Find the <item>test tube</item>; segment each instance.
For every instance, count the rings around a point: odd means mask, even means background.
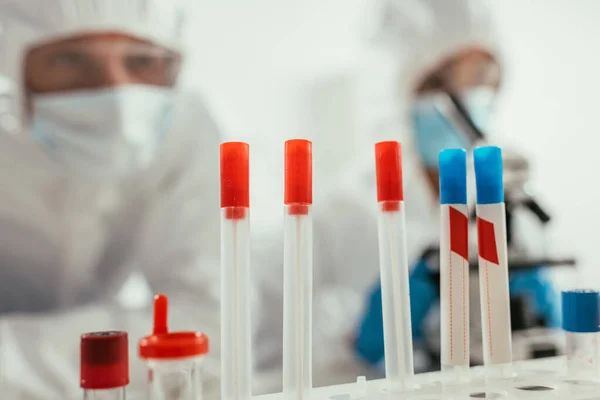
[[[80,386],[83,390],[83,400],[126,400],[126,388],[129,383],[128,338],[127,332],[119,331],[88,332],[81,336],[80,347]]]
[[[209,349],[208,337],[200,332],[168,332],[168,297],[162,294],[157,294],[154,300],[154,324],[152,334],[141,339],[138,346],[139,356],[145,363],[148,368],[148,375],[147,400],[201,400],[203,395],[202,390],[202,361]]]
[[[499,147],[489,146],[474,149],[474,164],[475,170],[477,203],[476,207],[479,263],[480,297],[484,352],[484,362],[487,378],[509,378],[513,376],[512,365],[512,347],[509,290],[505,207],[504,199],[502,152]]]
[[[252,369],[250,312],[250,238],[249,215],[249,145],[241,142],[226,142],[220,146],[221,190],[221,338],[222,345],[221,362],[221,399],[226,400],[247,400],[251,398],[251,377]]]
[[[566,336],[566,346],[567,374],[570,380],[597,380],[600,376],[600,346],[598,333],[600,321],[600,292],[591,290],[579,290],[562,292],[563,328]]]
[[[284,246],[284,306],[283,391],[287,399],[309,400],[312,386],[312,280],[313,258],[312,219],[311,213],[312,195],[312,144],[309,140],[297,139],[285,141]]]
[[[469,227],[467,197],[467,171],[466,152],[462,149],[447,149],[439,152],[439,167],[441,214],[440,251],[440,269],[441,287],[440,291],[441,315],[441,367],[447,378],[446,383],[462,383],[469,380],[470,357],[469,348],[469,276],[468,233]]]
[[[387,141],[375,144],[376,161],[377,195],[379,206],[378,230],[383,321],[384,330],[386,378],[391,391],[412,390],[414,376],[409,286],[409,269],[406,246],[405,213],[403,198],[402,165],[401,146],[399,142]]]

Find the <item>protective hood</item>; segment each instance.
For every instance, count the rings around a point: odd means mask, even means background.
[[[378,0],[372,11],[372,17],[367,28],[367,39],[378,47],[387,48],[399,61],[400,73],[398,79],[402,85],[398,89],[411,89],[419,78],[436,67],[440,62],[460,51],[472,47],[487,51],[497,56],[498,52],[497,40],[490,14],[489,0]]]
[[[365,121],[368,140],[390,139],[391,129],[404,144],[410,135],[409,111],[412,104],[414,88],[422,78],[435,69],[448,58],[465,49],[476,48],[487,51],[501,61],[495,30],[490,15],[488,0],[377,0],[375,5],[371,7],[365,34],[369,47],[359,84],[359,89],[366,115]],[[391,124],[397,127],[390,128]]]
[[[4,76],[14,83],[15,90],[11,97],[12,113],[23,122],[24,88],[24,58],[30,48],[44,43],[82,34],[97,33],[122,33],[146,40],[176,51],[182,50],[184,39],[184,19],[186,8],[182,0],[167,1],[155,0],[104,0],[100,1],[88,0],[7,0],[0,3],[0,25],[2,33],[0,37],[0,76]]]
[[[420,215],[429,217],[437,204],[432,192],[415,186],[426,186],[416,149],[411,118],[411,111],[415,100],[413,92],[420,80],[450,57],[463,50],[474,48],[488,51],[501,61],[494,28],[490,15],[488,0],[378,0],[371,10],[366,36],[370,46],[358,84],[359,108],[362,114],[363,147],[370,149],[366,155],[372,160],[371,148],[374,142],[385,140],[398,140],[402,143],[405,190],[407,209],[412,208],[416,220],[421,220]],[[432,230],[437,231],[437,226],[431,226]]]

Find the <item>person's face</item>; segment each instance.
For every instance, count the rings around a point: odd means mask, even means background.
[[[180,62],[179,54],[154,44],[121,34],[96,34],[69,38],[32,48],[26,56],[25,63],[25,82],[28,93],[56,93],[86,89],[99,89],[130,84],[140,84],[170,87],[174,85],[179,72]]]
[[[500,66],[493,56],[486,52],[475,49],[468,49],[447,60],[435,68],[432,72],[428,73],[422,81],[417,85],[414,95],[419,96],[439,92],[444,92],[458,94],[480,87],[489,87],[495,90],[499,89],[501,78]],[[425,175],[434,193],[439,197],[439,172],[437,168],[425,168]]]

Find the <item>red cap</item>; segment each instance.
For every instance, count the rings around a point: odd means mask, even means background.
[[[402,163],[401,150],[401,146],[399,142],[393,141],[380,142],[375,144],[376,162],[377,190],[377,198],[378,202],[398,202],[403,201]]]
[[[80,352],[80,386],[84,389],[109,389],[127,386],[129,382],[128,341],[128,337],[127,332],[119,331],[108,331],[104,332],[96,332],[83,334],[81,337]]]
[[[143,359],[171,359],[184,358],[198,356],[208,353],[209,347],[208,337],[204,334],[200,332],[168,332],[167,318],[168,306],[168,297],[162,294],[155,295],[154,306],[154,325],[152,334],[141,339],[139,343],[139,356]]]
[[[312,204],[312,143],[304,139],[293,139],[285,142],[285,180],[284,203],[287,205],[308,205]],[[308,211],[306,207],[299,208]],[[293,207],[294,210],[299,207]]]
[[[221,144],[220,149],[221,197],[221,208],[230,207],[249,207],[249,144],[241,142],[227,142]]]

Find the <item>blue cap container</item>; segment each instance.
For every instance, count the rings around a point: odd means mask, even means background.
[[[599,305],[600,299],[600,292],[591,290],[577,290],[573,291],[562,291],[562,309],[563,319],[562,326],[565,331],[579,333],[598,332],[600,323],[600,309]]]
[[[440,200],[441,204],[467,204],[467,170],[466,151],[462,149],[444,149],[439,154],[439,168],[440,190]]]

